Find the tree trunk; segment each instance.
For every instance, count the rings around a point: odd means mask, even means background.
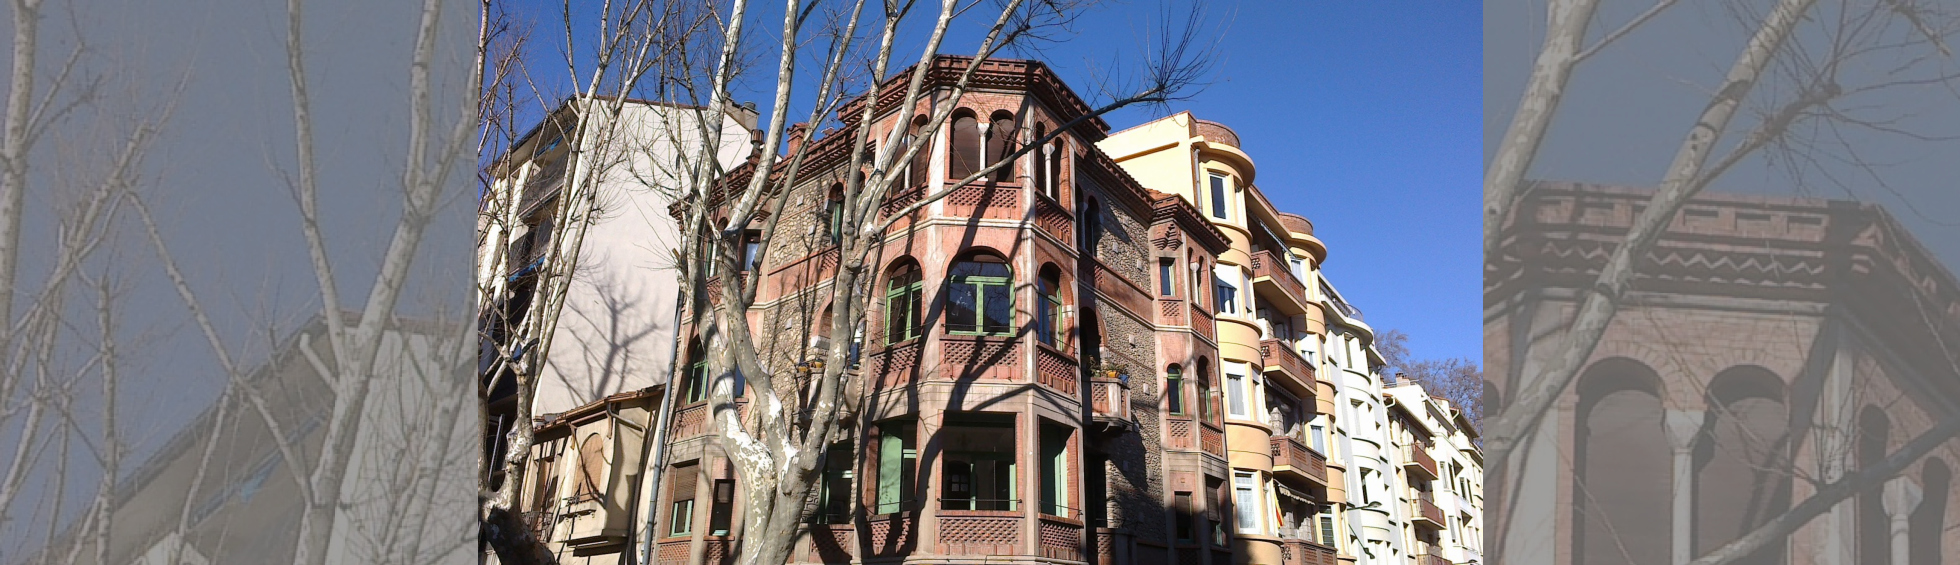
[[[529,525],[525,523],[521,515],[507,508],[495,507],[488,511],[480,524],[479,533],[481,540],[494,549],[500,563],[504,565],[555,565],[557,561],[545,543],[534,536]]]

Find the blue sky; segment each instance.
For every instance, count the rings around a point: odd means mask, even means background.
[[[1207,19],[1200,29],[1217,38],[1218,63],[1207,86],[1193,98],[1164,108],[1126,108],[1106,117],[1117,130],[1181,110],[1233,127],[1258,167],[1257,184],[1280,209],[1308,216],[1331,251],[1325,272],[1377,330],[1399,329],[1409,334],[1417,356],[1481,359],[1481,263],[1478,249],[1482,128],[1482,5],[1472,2],[1244,2],[1206,2]],[[1105,3],[1085,11],[1070,31],[1037,52],[1005,55],[1043,59],[1092,105],[1099,71],[1136,63],[1144,33],[1154,31],[1165,5],[1156,0]],[[970,55],[977,43],[978,16],[967,16],[941,52]],[[773,43],[781,22],[774,14],[758,14],[750,41]],[[736,97],[766,105],[770,84],[752,77]],[[549,47],[532,72],[563,67],[557,47]],[[1168,0],[1173,14],[1185,14],[1185,0]],[[756,3],[760,10],[781,9],[778,1]],[[555,27],[555,13],[546,12],[540,24]],[[776,63],[772,57],[754,64],[769,69]],[[807,109],[798,109],[790,121],[800,121]]]
[[[1213,82],[1193,99],[1170,107],[1233,127],[1259,169],[1256,183],[1279,209],[1308,216],[1330,251],[1325,272],[1377,330],[1398,329],[1410,334],[1417,356],[1482,359],[1480,222],[1482,75],[1482,6],[1472,2],[1215,2],[1208,9],[1225,29]],[[1154,2],[1106,6],[1084,18],[1077,40],[1047,50],[1046,61],[1079,91],[1093,84],[1091,69],[1130,52],[1156,12]],[[1154,118],[1155,110],[1120,110],[1107,119],[1118,130]]]

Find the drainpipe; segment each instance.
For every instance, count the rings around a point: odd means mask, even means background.
[[[667,450],[666,436],[670,425],[673,408],[672,395],[672,377],[680,362],[682,337],[679,327],[683,303],[686,297],[685,290],[678,290],[672,325],[674,335],[671,346],[674,353],[667,379],[660,396],[661,407],[658,413],[657,422],[647,436],[647,447],[652,453],[650,457],[643,458],[648,464],[646,475],[647,481],[642,488],[642,497],[646,498],[648,506],[645,518],[645,526],[641,533],[641,564],[653,564],[654,543],[658,512],[658,490],[664,469]]]

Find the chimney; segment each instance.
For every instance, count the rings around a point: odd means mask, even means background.
[[[809,127],[807,123],[798,122],[792,125],[786,130],[787,144],[787,150],[786,155],[794,155],[807,138],[809,131]]]

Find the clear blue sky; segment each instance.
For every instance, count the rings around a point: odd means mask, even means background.
[[[1482,6],[1477,2],[1213,2],[1209,14],[1226,26],[1213,83],[1195,98],[1171,107],[1232,126],[1258,167],[1256,183],[1280,209],[1309,217],[1330,251],[1325,273],[1378,331],[1394,328],[1409,333],[1417,356],[1482,359],[1480,222],[1482,75]],[[1091,63],[1104,63],[1133,48],[1156,4],[1142,1],[1102,8],[1084,19],[1078,39],[1048,50],[1046,60],[1080,91],[1091,85]],[[1153,118],[1149,111],[1120,111],[1107,119],[1119,129]]]
[[[1280,209],[1309,217],[1331,252],[1325,271],[1378,331],[1397,328],[1411,335],[1413,352],[1420,357],[1459,357],[1481,362],[1481,262],[1478,248],[1482,128],[1482,5],[1467,1],[1415,3],[1249,1],[1206,3],[1208,23],[1201,28],[1218,38],[1218,63],[1209,86],[1192,99],[1164,109],[1125,109],[1106,117],[1117,130],[1181,109],[1232,126],[1258,167],[1257,184]],[[1156,0],[1134,0],[1094,6],[1074,26],[1072,35],[1035,53],[1007,54],[1043,59],[1092,104],[1098,70],[1136,62],[1143,33],[1154,30],[1163,6]],[[970,15],[945,44],[944,54],[971,54],[978,17]],[[759,14],[751,41],[773,43],[781,19],[773,14]],[[751,78],[736,95],[767,107],[768,87]],[[556,2],[542,2],[541,26],[556,27]],[[562,59],[550,59],[532,70],[562,67]],[[1180,16],[1188,0],[1170,0]],[[780,10],[780,3],[764,1],[757,8]],[[551,46],[544,57],[563,57]],[[753,63],[770,69],[774,59]]]

